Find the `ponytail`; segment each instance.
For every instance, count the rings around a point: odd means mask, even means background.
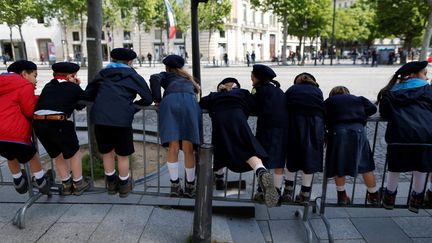
[[[193,76],[188,73],[188,72],[181,68],[172,68],[167,66],[167,70],[168,72],[172,72],[187,79],[191,81],[193,86],[194,86],[194,91],[198,96],[200,93],[201,89],[199,85],[195,80]]]
[[[399,79],[399,74],[395,73],[397,74],[394,74],[386,86],[380,90],[377,96],[377,100],[376,104],[380,104],[379,103],[382,99],[383,93],[392,89],[392,87],[396,84]]]

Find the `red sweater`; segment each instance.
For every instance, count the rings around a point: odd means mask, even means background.
[[[31,144],[31,140],[32,128],[31,123],[35,105],[38,98],[34,93],[34,88],[33,84],[19,75],[14,73],[4,73],[0,75],[0,141],[18,142],[21,143]]]

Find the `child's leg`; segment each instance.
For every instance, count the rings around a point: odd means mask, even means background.
[[[369,193],[375,193],[377,191],[376,187],[376,183],[375,178],[373,172],[374,171],[370,171],[370,172],[363,173],[362,176],[364,180],[366,186]]]
[[[8,167],[12,175],[16,174],[21,173],[21,170],[19,162],[16,160],[9,160],[7,161],[8,163]]]
[[[34,173],[36,173],[41,172],[43,176],[43,169],[41,163],[39,159],[39,157],[38,153],[35,153],[35,154],[29,162],[31,172]],[[38,179],[37,176],[36,179]]]
[[[82,168],[81,153],[79,149],[70,159],[71,161],[71,167],[73,178],[74,181],[78,181],[82,179]]]
[[[185,159],[185,163],[186,177],[187,182],[193,183],[195,180],[195,159],[193,151],[193,144],[189,141],[182,140],[182,148],[184,155]]]
[[[114,150],[111,151],[107,153],[103,154],[102,155],[103,165],[104,167],[105,175],[110,176],[115,174],[115,165],[114,154]]]
[[[426,182],[426,179],[427,173],[425,173],[417,171],[413,171],[413,186],[412,184],[413,191],[417,194],[418,194],[422,193]]]
[[[343,175],[342,177],[336,176],[335,179],[336,188],[338,192],[345,191],[345,178]]]
[[[179,145],[178,141],[173,141],[169,143],[169,145],[167,155],[167,164],[171,181],[177,181],[178,179],[178,161]]]
[[[395,192],[397,190],[399,178],[400,173],[396,172],[394,172],[388,171],[387,182],[386,189],[391,192]]]
[[[253,169],[257,175],[259,184],[263,191],[265,204],[270,207],[273,207],[278,205],[279,199],[280,196],[275,187],[274,182],[273,176],[270,174],[264,166],[262,162],[258,157],[254,156],[245,161],[253,168]]]
[[[129,157],[127,156],[123,156],[117,155],[118,163],[119,176],[121,180],[127,180],[129,177]]]
[[[60,178],[63,181],[67,181],[70,179],[69,168],[67,163],[63,156],[63,154],[59,154],[54,160],[55,160],[56,167],[57,167]]]
[[[274,176],[273,174],[274,179],[274,183],[276,188],[280,189],[282,186],[283,178],[284,168],[275,168],[274,171]]]
[[[267,171],[262,162],[258,157],[254,156],[250,158],[245,162],[249,164],[256,174],[258,176],[261,171]]]
[[[292,172],[287,169],[285,171],[285,187],[289,186],[292,187],[294,186],[295,174],[297,173],[293,172]]]

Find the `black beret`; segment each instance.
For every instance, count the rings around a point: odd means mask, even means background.
[[[37,70],[37,68],[36,64],[30,61],[24,60],[20,60],[12,63],[7,69],[8,72],[14,72],[18,74],[19,74],[24,70]]]
[[[269,67],[265,65],[260,64],[256,64],[252,66],[254,67],[253,68],[252,73],[257,76],[264,77],[266,77],[270,79],[271,80],[277,76],[275,72]]]
[[[397,70],[395,74],[404,77],[409,75],[413,73],[416,73],[427,67],[428,63],[427,61],[414,61],[405,64]]]
[[[231,82],[236,84],[238,86],[235,88],[241,88],[240,84],[237,79],[230,77],[224,79],[217,85],[217,89],[220,85],[228,83],[232,83]]]
[[[80,66],[74,63],[68,62],[60,62],[56,63],[53,63],[51,67],[54,72],[61,73],[77,73],[80,68]]]
[[[181,68],[183,67],[185,62],[184,60],[181,56],[175,55],[168,55],[168,56],[164,58],[162,62],[167,66],[169,67],[176,68]]]
[[[116,48],[112,50],[110,54],[112,58],[116,60],[127,61],[135,59],[137,56],[135,52],[133,50],[125,48]]]

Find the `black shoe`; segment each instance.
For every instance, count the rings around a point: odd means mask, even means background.
[[[65,196],[71,195],[72,193],[72,181],[71,177],[68,181],[64,182],[62,182],[61,186],[60,184],[59,191],[60,195]]]
[[[423,199],[424,195],[424,193],[417,193],[413,191],[412,190],[411,197],[409,203],[409,205],[408,210],[415,213],[419,213],[419,210],[422,204]]]
[[[225,188],[225,183],[223,178],[219,179],[218,177],[215,181],[215,184],[216,190],[224,190]]]
[[[285,186],[284,191],[282,197],[282,203],[289,203],[293,201],[294,187],[292,186]]]
[[[195,183],[191,184],[190,183],[186,183],[185,190],[183,194],[186,197],[191,198],[195,198],[196,194],[196,188]]]
[[[180,182],[178,179],[177,182],[171,182],[170,197],[181,197],[183,195],[183,191],[181,187]]]
[[[259,172],[258,179],[259,185],[262,189],[264,194],[264,198],[265,204],[269,207],[276,207],[279,201],[279,195],[274,184],[274,180],[272,174],[271,174],[266,170],[265,170],[260,173]]]
[[[120,198],[124,198],[128,196],[132,190],[132,182],[130,178],[128,178],[127,183],[122,185],[119,185],[119,196]]]
[[[105,177],[105,186],[107,190],[108,194],[113,195],[117,193],[119,189],[119,179],[117,175],[115,175],[115,179],[112,181],[110,181],[108,180],[106,174]]]
[[[309,202],[310,198],[310,192],[300,191],[300,193],[295,197],[295,201],[296,203],[305,204]]]
[[[264,194],[263,190],[259,187],[258,187],[253,199],[256,202],[260,204],[265,204],[264,195]]]
[[[35,186],[39,191],[39,192],[43,194],[50,195],[50,189],[54,182],[54,177],[53,173],[55,173],[50,169],[44,174],[42,183],[38,184],[36,179],[35,182]]]
[[[395,192],[391,193],[385,188],[383,196],[382,205],[385,209],[392,210],[394,208],[396,195],[397,195],[397,189]]]
[[[21,172],[22,174],[20,183],[18,185],[14,183],[15,190],[20,194],[24,194],[28,192],[28,181],[26,171],[23,169],[21,169]]]
[[[79,181],[77,182],[73,181],[72,190],[74,195],[78,196],[82,195],[82,193],[90,188],[90,179],[85,177],[84,177]]]
[[[337,204],[343,206],[343,205],[347,205],[351,204],[351,201],[347,194],[345,190],[343,191],[338,191],[337,194]]]

